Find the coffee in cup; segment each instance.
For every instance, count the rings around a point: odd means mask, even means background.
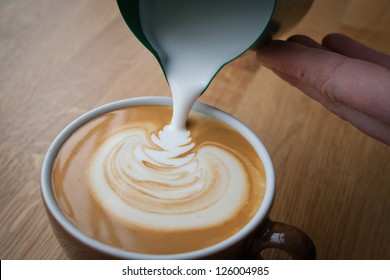
[[[188,118],[187,127],[188,131],[179,135],[168,126],[173,109],[169,106],[156,106],[129,107],[109,112],[93,119],[82,126],[69,137],[57,154],[52,171],[52,182],[56,199],[61,210],[74,225],[86,234],[102,243],[128,251],[147,254],[175,254],[198,250],[218,243],[232,236],[245,226],[256,213],[263,198],[265,190],[265,173],[263,165],[254,148],[240,133],[222,121],[199,112],[193,111]]]

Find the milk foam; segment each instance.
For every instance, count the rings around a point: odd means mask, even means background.
[[[88,173],[93,195],[108,212],[127,223],[146,228],[162,230],[198,229],[220,224],[235,216],[245,202],[248,196],[247,177],[243,164],[233,154],[222,148],[211,144],[198,147],[193,151],[194,143],[190,143],[188,134],[183,134],[180,140],[175,139],[175,143],[167,147],[165,142],[160,142],[165,136],[170,137],[171,129],[167,127],[157,136],[149,137],[147,130],[136,128],[129,128],[117,133],[102,144],[91,162]]]

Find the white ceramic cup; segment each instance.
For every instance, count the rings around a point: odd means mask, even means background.
[[[69,221],[59,208],[54,195],[51,177],[53,164],[59,150],[70,135],[83,125],[96,117],[114,110],[130,107],[148,105],[172,105],[172,99],[167,97],[141,97],[117,101],[101,106],[84,114],[68,125],[55,139],[49,148],[43,162],[41,174],[41,189],[43,201],[53,230],[60,244],[69,258],[74,259],[239,259],[249,259],[258,258],[262,250],[268,248],[278,248],[285,251],[297,259],[313,259],[315,255],[315,248],[310,238],[297,228],[268,220],[268,215],[271,208],[275,192],[275,176],[271,159],[264,145],[250,129],[234,117],[216,108],[200,103],[194,105],[193,110],[209,115],[226,123],[238,131],[251,143],[264,165],[266,177],[266,188],[263,200],[258,210],[250,222],[235,234],[221,242],[203,249],[184,253],[176,254],[157,255],[136,253],[119,249],[102,243],[85,234]]]

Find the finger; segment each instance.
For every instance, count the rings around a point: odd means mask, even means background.
[[[388,109],[390,102],[390,96],[389,92],[390,84],[390,73],[387,69],[368,62],[352,59],[339,54],[315,48],[310,48],[293,42],[277,41],[273,41],[258,51],[258,58],[261,63],[270,68],[286,75],[294,77],[304,84],[316,89],[324,95],[324,100],[329,99],[346,105],[389,124],[390,124],[390,110]]]
[[[293,76],[287,75],[284,73],[273,70],[278,76],[292,85],[304,92],[310,97],[314,99],[323,105],[323,106],[343,119],[349,122],[358,129],[364,133],[390,146],[390,125],[384,123],[370,116],[358,111],[355,109],[342,104],[328,98],[317,89],[301,81]]]
[[[350,122],[351,124],[364,133],[390,146],[390,125],[384,123],[363,113],[358,111],[353,108],[345,106],[334,107],[337,112],[334,112],[344,119]]]
[[[390,70],[390,56],[372,49],[344,35],[340,34],[329,34],[323,38],[322,42],[323,46],[331,50],[349,57],[363,60],[371,62],[383,66]]]
[[[317,89],[309,84],[304,82],[296,77],[279,71],[276,69],[271,69],[274,73],[287,82],[291,85],[297,88],[308,96],[322,104],[325,107],[329,109],[332,107],[332,101],[325,95]]]
[[[298,43],[305,46],[313,48],[324,49],[324,50],[327,48],[322,45],[316,42],[316,41],[309,37],[304,35],[293,35],[286,40],[288,41]]]

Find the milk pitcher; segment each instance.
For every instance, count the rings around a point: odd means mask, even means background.
[[[157,59],[170,85],[174,82],[169,77],[178,76],[182,71],[191,76],[192,71],[200,76],[198,80],[202,80],[202,93],[206,88],[213,78],[224,65],[250,50],[256,50],[272,38],[289,30],[303,17],[310,7],[314,0],[117,0],[120,11],[126,23],[133,33],[139,40]]]

